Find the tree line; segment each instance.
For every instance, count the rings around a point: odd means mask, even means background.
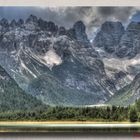
[[[91,107],[52,107],[48,106],[47,108],[34,110],[30,111],[17,111],[9,112],[11,111],[4,112],[0,112],[0,121],[16,121],[20,120],[33,121],[40,121],[59,120],[67,120],[86,121],[90,120],[93,121],[116,121],[129,121],[133,122],[140,121],[140,100],[137,100],[135,104],[126,107],[116,106],[109,106]]]

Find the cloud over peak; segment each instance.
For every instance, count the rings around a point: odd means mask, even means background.
[[[100,25],[104,22],[108,20],[113,21],[120,21],[126,25],[135,13],[140,10],[140,7],[0,7],[0,18],[6,18],[10,20],[15,19],[23,18],[23,19],[27,18],[30,14],[37,15],[35,16],[40,17],[48,21],[52,21],[59,25],[59,26],[63,26],[67,28],[68,28],[72,27],[75,22],[79,20],[82,20],[85,24],[87,28],[87,30],[88,36],[92,38]]]

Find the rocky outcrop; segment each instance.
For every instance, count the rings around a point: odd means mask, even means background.
[[[38,20],[36,16],[32,15],[31,15],[27,18],[26,23],[37,22],[38,22]]]
[[[102,48],[107,52],[116,56],[120,58],[126,58],[126,57],[130,59],[134,57],[140,52],[139,50],[140,42],[139,37],[140,39],[140,23],[136,22],[131,22],[127,27],[125,31],[123,25],[119,22],[105,22],[102,26],[99,32],[98,31],[96,38],[95,36],[94,45],[95,47]]]
[[[94,46],[96,47],[103,48],[106,52],[110,53],[114,53],[117,49],[119,46],[120,41],[122,36],[123,36],[124,32],[124,28],[122,24],[119,22],[110,22],[108,21],[103,24],[102,25],[100,30],[97,34],[94,40]]]
[[[119,47],[117,51],[116,50],[116,55],[119,57],[123,58],[124,57],[132,58],[136,56],[139,52],[140,54],[140,39],[139,41],[140,35],[140,23],[132,22],[128,25],[128,26],[126,30],[124,35],[122,37],[120,41]]]
[[[81,21],[77,21],[73,26],[73,28],[75,32],[75,36],[77,40],[85,45],[86,47],[91,46],[89,41],[87,37],[86,30],[86,28],[83,22]]]
[[[17,22],[14,20],[12,20],[10,24],[11,27],[14,28],[17,26]]]

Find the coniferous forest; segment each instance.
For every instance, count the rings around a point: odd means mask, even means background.
[[[114,121],[121,122],[135,122],[140,121],[140,100],[137,100],[134,105],[130,105],[126,107],[116,106],[103,106],[97,107],[99,106],[91,107],[59,107],[50,107],[50,106],[42,108],[39,107],[31,111],[27,110],[29,111],[23,110],[25,111],[16,111],[10,112],[12,111],[1,112],[0,115],[0,121],[43,121],[50,121],[48,120],[55,121],[55,120],[62,121],[66,121],[64,120],[71,121],[87,121],[106,122],[110,122]]]

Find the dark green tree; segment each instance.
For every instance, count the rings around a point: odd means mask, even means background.
[[[140,112],[140,99],[136,100],[136,103],[135,104],[138,111]]]
[[[135,106],[134,106],[130,108],[129,115],[129,120],[132,122],[136,122],[138,119],[138,115],[137,110]]]

